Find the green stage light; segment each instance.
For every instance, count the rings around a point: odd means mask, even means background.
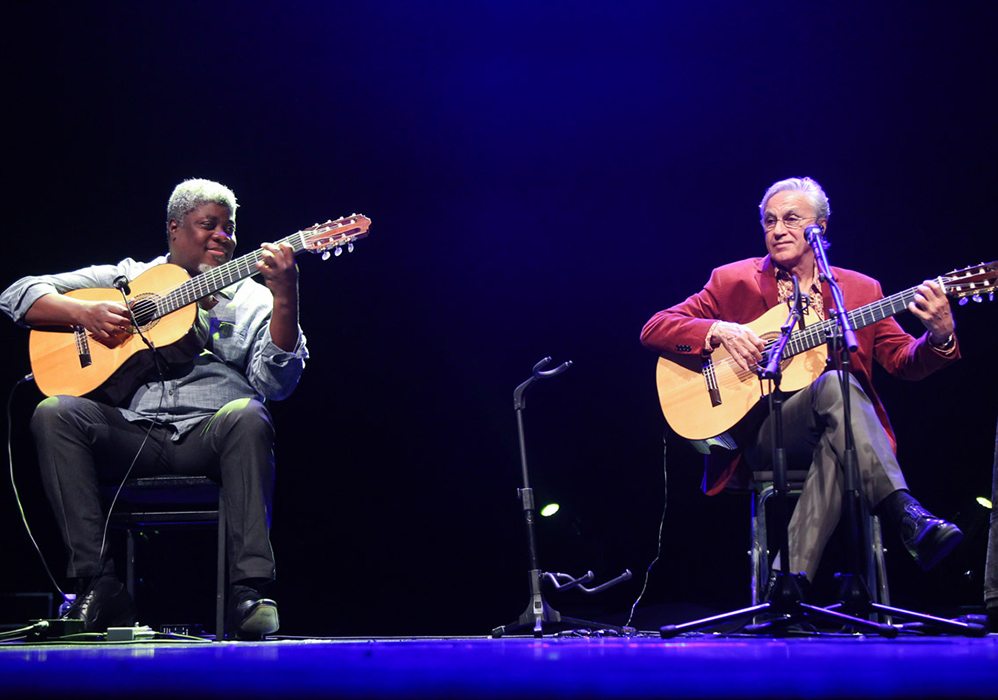
[[[552,516],[559,511],[560,507],[558,503],[551,503],[541,508],[540,514],[544,517],[548,517]]]

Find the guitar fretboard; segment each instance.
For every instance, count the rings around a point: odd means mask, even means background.
[[[906,310],[909,303],[913,300],[918,287],[913,287],[848,312],[847,315],[854,329],[860,329]],[[835,319],[826,319],[794,332],[787,344],[786,356],[791,356],[804,352],[827,342],[828,337],[837,325]],[[777,341],[771,341],[767,345],[767,350]],[[942,277],[943,282],[948,281]]]
[[[191,278],[175,288],[164,293],[158,300],[155,318],[161,317],[195,302],[245,278],[259,273],[256,264],[262,259],[263,250],[258,248],[252,252]],[[305,242],[303,234],[299,232],[277,242],[277,246],[288,242],[296,255],[305,250]]]
[[[145,295],[136,298],[131,306],[137,322],[141,326],[196,302],[245,278],[258,274],[257,264],[262,258],[265,251],[260,247],[247,254],[197,275],[170,289],[164,290],[158,295]],[[323,259],[328,257],[331,249],[338,255],[345,244],[348,250],[353,250],[353,241],[366,236],[371,220],[362,215],[354,214],[299,231],[275,243],[279,246],[287,243],[295,255],[307,250],[323,254]]]

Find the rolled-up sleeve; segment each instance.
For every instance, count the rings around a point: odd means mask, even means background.
[[[253,347],[247,369],[247,377],[252,386],[263,396],[270,400],[281,400],[287,398],[295,389],[303,371],[308,354],[305,336],[299,327],[296,346],[293,351],[289,352],[282,349],[272,341],[268,322],[260,329]]]
[[[0,295],[0,309],[14,320],[20,326],[27,327],[24,318],[28,311],[39,298],[48,294],[61,294],[77,289],[106,287],[111,289],[116,278],[123,276],[131,280],[153,265],[165,262],[165,256],[150,263],[138,263],[129,257],[115,265],[102,265],[92,266],[65,273],[24,277],[15,282]]]

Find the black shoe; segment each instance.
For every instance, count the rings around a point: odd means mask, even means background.
[[[61,619],[75,619],[84,620],[86,632],[105,632],[110,627],[134,627],[136,616],[133,601],[122,583],[112,576],[103,576],[94,580],[86,591],[78,595],[75,601],[63,615]]]
[[[900,524],[900,532],[904,545],[923,571],[929,570],[956,548],[963,538],[963,533],[956,525],[932,515],[914,500],[905,504]]]
[[[275,632],[279,629],[279,622],[277,606],[275,601],[264,597],[254,588],[242,585],[234,585],[230,592],[227,608],[228,628],[237,640],[255,641]]]

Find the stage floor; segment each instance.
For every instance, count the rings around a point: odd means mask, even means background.
[[[977,638],[903,636],[893,640],[873,636],[830,635],[777,638],[772,637],[697,635],[665,640],[651,634],[632,637],[374,638],[275,639],[257,643],[165,641],[31,644],[0,644],[0,685],[3,697],[144,698],[525,698],[905,698],[921,697],[998,698],[998,634]]]

